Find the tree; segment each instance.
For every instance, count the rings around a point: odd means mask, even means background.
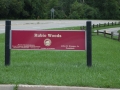
[[[69,16],[69,17],[75,19],[73,18],[80,19],[78,18],[83,18],[84,12],[83,8],[83,4],[80,3],[76,0],[71,6],[71,12]]]
[[[9,11],[10,1],[8,0],[0,0],[0,18],[6,18],[8,15]]]
[[[64,11],[66,16],[69,16],[71,13],[71,5],[76,1],[74,0],[61,0],[61,1],[63,4],[62,9],[63,7],[63,11]]]
[[[84,17],[90,19],[99,19],[100,18],[99,11],[97,8],[94,8],[88,5],[84,5]]]
[[[9,10],[10,8],[9,13],[9,17],[14,18],[20,18],[20,13],[22,12],[23,8],[23,4],[22,0],[18,1],[19,0],[10,0]]]
[[[97,1],[97,0],[96,1],[92,0],[86,0],[86,3],[91,6],[98,9],[100,17],[102,18],[100,19],[115,19],[120,18],[120,10],[119,12],[120,5],[120,1],[118,0],[101,0]]]
[[[55,18],[59,19],[70,18],[75,18],[80,19],[84,18],[95,19],[120,19],[120,0],[0,0],[0,18],[5,18],[22,19],[42,19],[51,18],[51,11],[50,13],[51,8],[54,8],[55,10]]]
[[[34,19],[38,18],[42,18],[46,17],[45,14],[46,10],[46,6],[45,6],[47,2],[47,0],[24,0],[24,8],[22,12],[22,17],[25,18],[30,18]]]

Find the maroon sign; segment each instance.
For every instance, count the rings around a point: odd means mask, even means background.
[[[86,32],[84,31],[78,30],[80,31],[76,30],[65,31],[63,30],[37,30],[39,31],[35,30],[11,30],[11,43],[10,48],[13,49],[26,49],[31,50],[29,49],[48,50],[86,50]]]

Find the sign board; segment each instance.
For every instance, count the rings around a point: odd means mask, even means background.
[[[55,17],[54,13],[55,9],[53,7],[51,10],[51,19],[54,19],[54,15]]]
[[[52,7],[51,12],[54,13],[55,9],[53,8]]]
[[[68,30],[70,31],[66,30],[11,30],[11,38],[10,49],[29,50],[69,50],[67,51],[72,50],[77,50],[77,51],[81,50],[83,50],[81,51],[86,50],[86,31],[80,30]]]

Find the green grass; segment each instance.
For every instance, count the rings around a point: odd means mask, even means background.
[[[25,51],[15,50],[11,50],[11,65],[6,67],[7,66],[4,66],[4,41],[4,34],[0,34],[0,83],[3,84],[28,84],[47,85],[57,85],[62,86],[60,85],[73,86],[83,86],[96,87],[115,88],[120,88],[120,55],[119,57],[120,49],[120,42],[108,38],[104,38],[103,36],[92,35],[92,60],[93,64],[91,68],[86,67],[86,51],[76,51],[78,52],[72,51],[36,51],[32,50],[28,51],[24,50]]]

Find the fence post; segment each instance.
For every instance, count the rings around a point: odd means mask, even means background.
[[[97,26],[98,27],[99,27],[98,23]]]
[[[108,25],[109,27],[109,23],[108,21]]]
[[[106,37],[106,30],[104,30],[104,37]]]
[[[94,25],[93,23],[93,27],[94,29]]]
[[[111,39],[113,39],[113,32],[111,32]]]
[[[97,35],[99,35],[99,30],[97,30]]]
[[[119,31],[118,40],[119,42],[120,40],[120,33]]]
[[[104,28],[106,25],[106,23],[104,23]]]
[[[7,20],[6,19],[5,26],[5,66],[11,65],[10,64],[10,35],[11,25],[11,21]]]
[[[112,25],[113,27],[113,23],[112,21]]]

